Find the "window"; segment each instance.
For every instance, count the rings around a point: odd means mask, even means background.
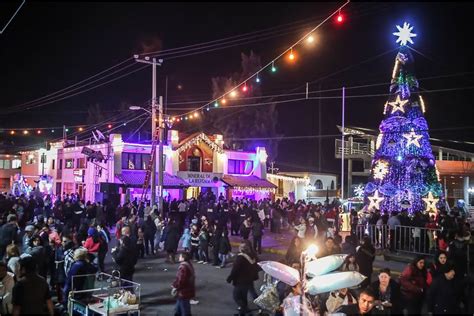
[[[55,159],[52,159],[52,170],[56,169],[55,168]]]
[[[284,193],[284,183],[283,179],[278,179],[278,195],[283,195]]]
[[[32,164],[36,163],[34,154],[28,154],[25,161],[26,164]]]
[[[13,159],[12,162],[12,169],[17,169],[21,168],[21,160],[19,159]]]
[[[81,169],[85,169],[86,167],[86,162],[85,158],[78,158],[76,164],[76,168]]]
[[[331,184],[330,189],[333,190],[335,189],[335,184],[333,179],[331,182]]]
[[[122,155],[122,169],[125,170],[146,170],[148,167],[149,162],[151,158],[151,154],[129,153],[123,152]]]
[[[247,175],[251,173],[253,169],[253,161],[251,160],[239,160],[229,159],[228,162],[228,174],[247,174]]]
[[[63,160],[61,158],[59,161],[59,170],[62,170],[62,164]]]
[[[190,156],[189,155],[187,164],[188,170],[189,171],[201,172],[201,157],[198,157]]]
[[[323,188],[323,184],[321,180],[317,179],[314,184],[315,188],[315,189],[320,190],[324,189]]]
[[[0,158],[0,169],[4,169],[4,161],[6,160],[1,160]]]
[[[74,167],[74,159],[65,159],[65,169],[73,169]]]
[[[11,161],[9,160],[4,160],[4,169],[10,169],[11,167]]]

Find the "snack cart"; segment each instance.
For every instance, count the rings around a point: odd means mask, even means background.
[[[70,316],[77,315],[128,315],[140,315],[140,298],[141,284],[119,278],[121,274],[115,270],[110,274],[102,273],[73,276],[72,283],[72,289],[69,294],[68,301],[68,313]]]

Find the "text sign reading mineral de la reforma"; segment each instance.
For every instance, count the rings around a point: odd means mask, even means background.
[[[178,171],[178,176],[187,181],[191,186],[195,186],[206,187],[216,186],[218,181],[222,178],[222,173],[195,172],[185,171],[180,171],[179,173]]]

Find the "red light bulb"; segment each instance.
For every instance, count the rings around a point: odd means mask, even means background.
[[[338,23],[342,23],[344,19],[343,15],[339,13],[336,20]]]
[[[242,91],[246,92],[248,88],[247,89],[247,85],[244,85],[242,89]]]

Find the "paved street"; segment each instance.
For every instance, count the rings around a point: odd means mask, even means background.
[[[174,301],[170,294],[171,289],[170,285],[173,281],[175,277],[178,265],[165,263],[164,253],[160,253],[160,257],[140,259],[136,267],[135,281],[142,285],[141,295],[142,301],[142,308],[141,310],[144,315],[172,315],[174,307]],[[236,306],[232,298],[232,286],[224,281],[230,272],[232,264],[231,261],[225,269],[218,269],[211,265],[205,265],[194,263],[196,274],[196,288],[198,304],[192,306],[193,315],[233,315],[236,310]],[[278,260],[285,251],[291,235],[287,234],[278,235],[267,233],[264,238],[264,252],[261,256],[261,260]],[[389,267],[394,273],[395,278],[406,264],[394,261],[385,261],[382,256],[378,256],[374,264],[374,270],[385,267]],[[239,238],[235,236],[231,238],[233,246],[233,254],[237,253],[237,247]],[[263,274],[261,271],[259,280],[254,287],[258,290],[262,282]],[[107,263],[107,267],[111,267],[111,260],[109,256]],[[252,303],[250,306],[256,308]]]

